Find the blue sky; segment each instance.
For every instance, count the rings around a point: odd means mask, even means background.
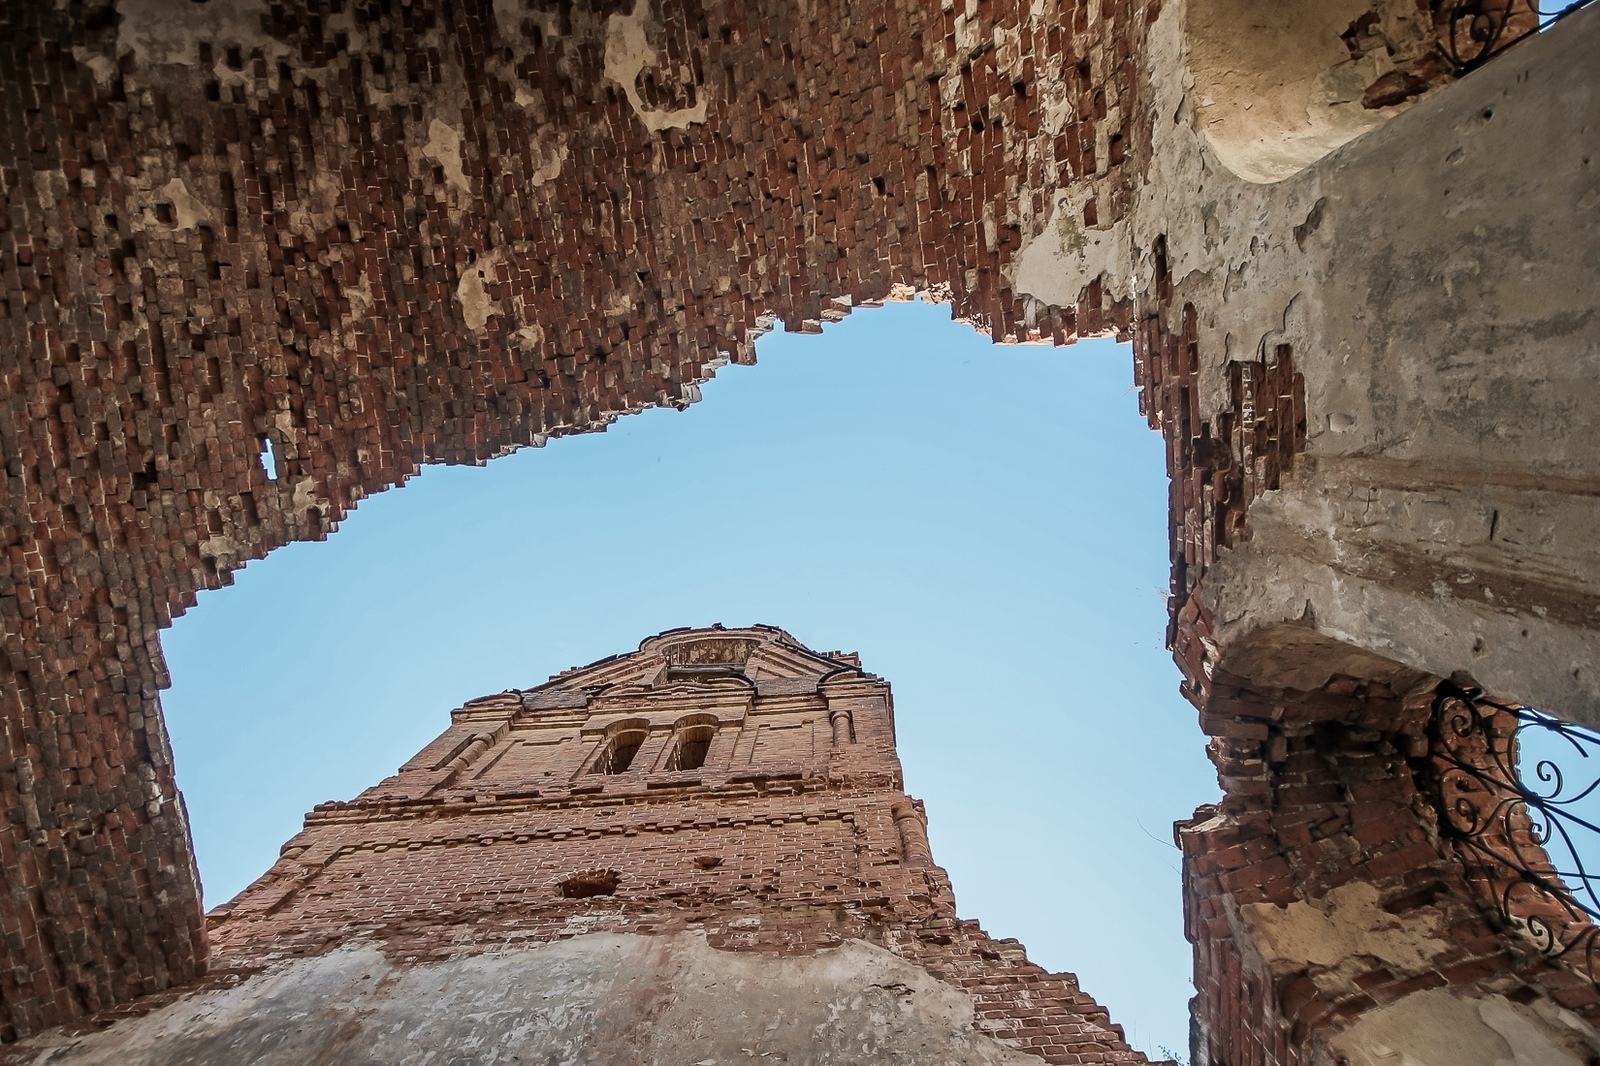
[[[1166,488],[1161,439],[1138,416],[1128,347],[1095,340],[1064,349],[995,346],[933,304],[895,304],[857,312],[819,337],[773,333],[758,343],[759,367],[725,367],[688,412],[644,411],[599,433],[559,439],[476,468],[429,467],[406,487],[366,499],[326,543],[292,545],[238,572],[234,587],[208,593],[163,638],[174,687],[163,698],[209,906],[224,902],[266,869],[315,802],[348,798],[387,775],[448,725],[448,710],[475,696],[538,684],[555,671],[635,648],[644,636],[682,625],[774,623],[818,650],[853,650],[892,685],[908,792],[926,801],[935,856],[952,874],[961,916],[980,919],[992,935],[1018,937],[1041,966],[1075,972],[1142,1050],[1186,1049],[1190,954],[1182,935],[1178,866],[1169,826],[1218,794],[1194,712],[1177,693],[1179,674],[1162,645],[1167,581]]]

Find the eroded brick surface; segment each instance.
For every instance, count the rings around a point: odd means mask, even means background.
[[[1071,974],[1050,974],[1028,961],[1021,944],[990,939],[975,921],[958,920],[948,878],[930,854],[922,808],[902,792],[889,688],[850,655],[810,653],[779,630],[673,631],[645,642],[640,652],[560,675],[542,688],[473,701],[455,712],[453,725],[397,774],[348,803],[321,804],[269,873],[209,917],[216,967],[244,973],[289,956],[318,954],[365,937],[394,959],[421,962],[595,932],[667,934],[696,929],[721,950],[807,955],[857,938],[886,948],[972,996],[978,1031],[1053,1063],[1143,1063]],[[714,730],[700,766],[675,770],[687,732],[709,723]],[[608,753],[643,738],[625,771],[605,773]]]
[[[1128,12],[1003,6],[977,14],[916,4],[797,8],[602,7],[562,12],[498,5],[260,9],[223,3],[161,23],[147,4],[64,13],[24,4],[5,11],[4,244],[5,417],[6,643],[13,899],[0,992],[19,1032],[195,974],[203,951],[193,879],[155,697],[164,680],[156,630],[239,564],[291,539],[324,536],[360,496],[407,478],[424,460],[473,461],[651,403],[682,403],[719,359],[750,359],[750,338],[778,315],[800,328],[903,285],[949,293],[959,314],[1006,336],[1069,336],[1116,326],[1099,294],[1075,312],[1023,306],[1001,279],[1005,258],[1042,223],[1050,188],[1098,174],[1115,191],[1132,32]],[[275,481],[256,459],[267,440],[277,455]]]
[[[915,3],[536,7],[514,3],[278,5],[216,0],[207,5],[9,5],[0,15],[0,451],[3,455],[4,764],[0,769],[6,887],[0,1037],[29,1031],[199,974],[205,951],[194,876],[156,696],[166,680],[157,631],[242,563],[293,539],[323,537],[363,495],[406,480],[425,461],[474,462],[650,404],[684,404],[720,360],[751,360],[751,339],[777,317],[808,331],[859,302],[919,289],[946,295],[958,315],[1008,339],[1125,329],[1128,311],[1093,286],[1084,305],[1052,310],[1010,292],[1006,264],[1044,224],[1055,187],[1081,185],[1105,225],[1126,208],[1123,173],[1133,152],[1130,60],[1143,15],[1125,5],[991,4],[981,10]],[[278,470],[270,479],[257,456],[270,441]]]
[[[1175,300],[1162,225],[1118,230],[1147,193],[1189,210],[1153,165],[1151,83],[1137,67],[1164,6],[1154,1],[20,4],[0,8],[0,1041],[194,979],[207,956],[197,887],[158,703],[166,679],[156,635],[201,589],[291,539],[323,538],[364,495],[402,482],[427,461],[477,462],[650,404],[684,405],[722,361],[753,359],[751,340],[781,317],[791,328],[816,331],[855,305],[923,291],[999,339],[1133,338],[1143,410],[1167,440],[1172,489],[1173,630],[1187,691],[1216,737],[1233,807],[1223,813],[1258,828],[1303,787],[1329,804],[1355,772],[1404,777],[1394,751],[1362,734],[1310,741],[1321,698],[1215,689],[1201,589],[1219,552],[1249,536],[1247,508],[1281,485],[1305,442],[1307,411],[1301,371],[1326,353],[1281,345],[1236,356],[1200,350],[1196,322],[1208,310]],[[473,818],[468,768],[486,767],[485,792],[496,792],[534,757],[496,734],[460,737],[377,810],[320,812],[311,825],[331,841],[355,819],[414,829],[429,819]],[[804,823],[820,851],[807,893],[829,894],[827,857],[862,833],[855,787],[795,778],[725,783],[778,848]],[[370,863],[379,881],[401,840],[352,842],[321,867],[295,861],[251,891],[306,919],[295,950],[317,951],[315,930],[403,926],[352,886],[322,901],[289,889],[302,866],[336,883]],[[1313,1018],[1303,985],[1268,992],[1228,946],[1201,958],[1202,1005],[1218,1031],[1288,1062],[1272,1017]],[[1311,878],[1294,899],[1323,899],[1308,845],[1273,828],[1226,887],[1192,859],[1192,905],[1257,878],[1282,903],[1285,879]],[[439,861],[435,909],[486,921],[481,909],[497,859],[456,863],[469,846],[448,836],[405,837],[416,862]],[[1022,295],[1017,264],[1043,234],[1063,247],[1103,242],[1114,268],[1050,284],[1059,308]],[[1369,866],[1394,852],[1428,864],[1425,820],[1351,813],[1352,855],[1387,893],[1407,887]],[[1368,109],[1410,99],[1449,78],[1415,44],[1367,88]],[[471,844],[471,854],[521,854],[581,826],[545,795],[527,798],[527,839]],[[765,909],[761,936],[788,937],[781,881],[764,897],[728,874],[672,867],[713,899],[730,892]],[[1341,36],[1353,60],[1391,51],[1379,14],[1360,15]],[[804,765],[802,730],[772,736],[760,757]],[[963,925],[903,945],[987,942]],[[1309,202],[1292,244],[1302,251],[1322,214]],[[1291,751],[1332,762],[1277,773]],[[672,805],[671,787],[622,806]],[[272,917],[239,912],[219,935]],[[1240,337],[1283,322],[1240,322]]]
[[[1306,1062],[1358,1017],[1414,993],[1439,987],[1473,999],[1497,994],[1519,1003],[1554,1002],[1591,1021],[1600,1017],[1600,1000],[1580,955],[1552,960],[1540,951],[1539,936],[1518,937],[1497,926],[1495,904],[1514,876],[1505,866],[1462,852],[1440,833],[1435,782],[1443,768],[1434,716],[1438,682],[1412,676],[1408,685],[1336,676],[1318,691],[1264,690],[1217,670],[1197,700],[1226,798],[1177,828],[1185,856],[1185,930],[1194,946],[1202,1060],[1234,1066],[1286,1066]],[[1494,797],[1481,797],[1483,809],[1493,809]]]

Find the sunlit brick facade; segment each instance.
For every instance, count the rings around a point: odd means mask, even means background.
[[[363,939],[382,943],[388,954],[421,962],[596,933],[702,933],[711,947],[728,950],[807,956],[857,939],[886,949],[972,996],[976,1031],[1053,1063],[1143,1062],[1071,975],[1049,975],[1028,961],[1015,941],[991,941],[974,921],[958,920],[949,880],[931,856],[922,806],[903,793],[890,688],[849,653],[814,653],[777,628],[674,630],[645,641],[638,651],[565,672],[540,687],[475,699],[453,713],[450,727],[397,773],[350,802],[319,804],[272,870],[209,918],[217,967],[239,972]]]

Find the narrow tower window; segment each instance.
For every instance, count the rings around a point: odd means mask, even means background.
[[[715,722],[699,717],[681,721],[675,726],[673,749],[666,766],[666,770],[694,770],[703,767],[716,727]]]
[[[648,733],[642,724],[628,723],[616,729],[605,743],[605,747],[591,769],[590,773],[620,774],[629,770]]]

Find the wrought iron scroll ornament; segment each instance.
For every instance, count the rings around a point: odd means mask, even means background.
[[[1600,851],[1600,826],[1578,811],[1600,788],[1600,734],[1529,708],[1503,705],[1484,699],[1481,690],[1444,685],[1435,703],[1433,747],[1441,834],[1453,841],[1468,867],[1468,880],[1483,897],[1481,903],[1503,930],[1515,933],[1536,952],[1576,967],[1599,988],[1600,962],[1600,875],[1589,867]],[[1533,738],[1536,757],[1518,767],[1522,744]],[[1563,752],[1560,759],[1543,754],[1551,746]]]
[[[1447,21],[1441,26],[1440,49],[1456,74],[1463,74],[1480,66],[1500,51],[1588,4],[1592,0],[1576,0],[1563,6],[1546,8],[1542,0],[1434,0],[1436,9],[1445,8]]]

